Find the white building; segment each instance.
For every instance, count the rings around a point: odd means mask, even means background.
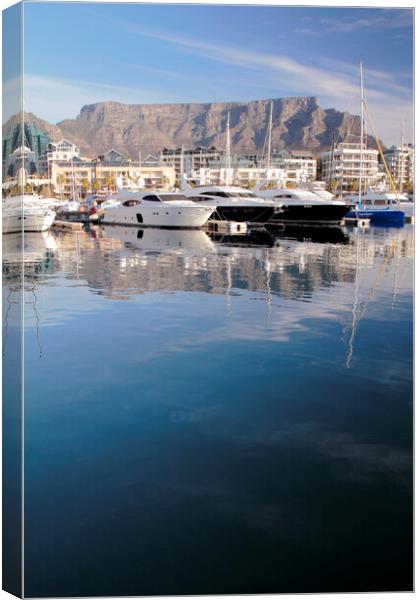
[[[51,142],[48,145],[46,153],[41,157],[40,164],[41,172],[51,175],[52,166],[54,163],[61,162],[69,162],[74,158],[78,158],[80,154],[79,148],[71,142],[65,139],[64,139],[56,143]]]
[[[165,148],[160,154],[160,165],[165,166],[169,166],[175,169],[178,181],[185,173],[189,177],[194,172],[204,169],[214,169],[227,168],[227,162],[225,152],[214,147],[208,148],[196,147],[198,148],[184,150],[183,148],[177,148],[171,149]]]
[[[289,173],[286,178],[292,180],[306,181],[316,179],[317,169],[317,160],[311,151],[301,150],[285,150],[272,155],[271,165],[276,168],[281,169]]]
[[[389,150],[384,153],[385,159],[392,178],[397,185],[403,187],[408,184],[412,184],[414,179],[414,149],[410,146],[392,146]]]
[[[378,150],[370,149],[363,145],[361,154],[360,147],[360,143],[356,143],[342,142],[334,149],[321,154],[321,178],[327,182],[333,181],[344,189],[355,186],[359,180],[360,174],[362,175],[362,182],[364,188],[375,185],[380,177],[378,170]]]

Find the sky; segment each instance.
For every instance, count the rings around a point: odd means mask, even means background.
[[[322,108],[334,108],[359,114],[359,61],[363,60],[368,108],[379,136],[388,144],[400,142],[401,122],[405,122],[405,142],[413,140],[413,9],[334,8],[228,5],[184,5],[26,2],[24,6],[24,108],[53,123],[76,116],[83,105],[108,100],[139,104],[150,103],[237,101],[307,95],[318,96]]]

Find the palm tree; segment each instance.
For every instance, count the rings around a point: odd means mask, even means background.
[[[58,177],[58,179],[57,180],[60,187],[60,198],[62,201],[63,197],[63,186],[66,181],[66,178],[64,174],[62,172]]]
[[[161,184],[162,188],[166,188],[168,187],[170,182],[169,181],[168,177],[164,176],[162,176],[161,180]]]
[[[357,180],[353,179],[349,181],[347,187],[349,191],[354,192],[356,191],[358,187],[358,183]]]
[[[326,187],[329,192],[335,194],[337,190],[339,185],[339,181],[336,179],[332,179]]]
[[[86,196],[89,190],[90,186],[89,180],[87,178],[83,178],[81,184],[82,189],[83,197],[87,197]]]
[[[115,181],[114,177],[110,176],[106,178],[105,182],[108,188],[108,189],[112,191],[115,187]]]

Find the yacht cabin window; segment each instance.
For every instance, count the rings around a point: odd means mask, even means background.
[[[184,195],[180,194],[160,194],[160,199],[163,201],[183,201],[190,200],[190,198],[188,198]]]
[[[140,203],[139,202],[137,199],[130,198],[122,203],[123,206],[127,207],[134,206]]]
[[[145,195],[143,199],[147,201],[160,202],[161,202],[160,198],[158,196],[154,195],[147,195],[146,197]]]
[[[222,191],[209,191],[207,192],[201,192],[200,195],[204,195],[214,197],[220,197],[227,198],[231,196],[227,193]]]

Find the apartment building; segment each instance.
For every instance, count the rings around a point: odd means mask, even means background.
[[[402,188],[413,183],[414,177],[414,150],[412,146],[391,146],[384,154],[385,160],[391,175],[395,183]]]
[[[378,151],[373,149],[368,148],[363,144],[361,153],[360,143],[342,142],[334,149],[323,153],[320,157],[321,163],[321,178],[327,182],[334,181],[340,184],[344,188],[353,187],[359,179],[361,173],[364,188],[365,187],[375,184],[380,176],[378,169]]]

